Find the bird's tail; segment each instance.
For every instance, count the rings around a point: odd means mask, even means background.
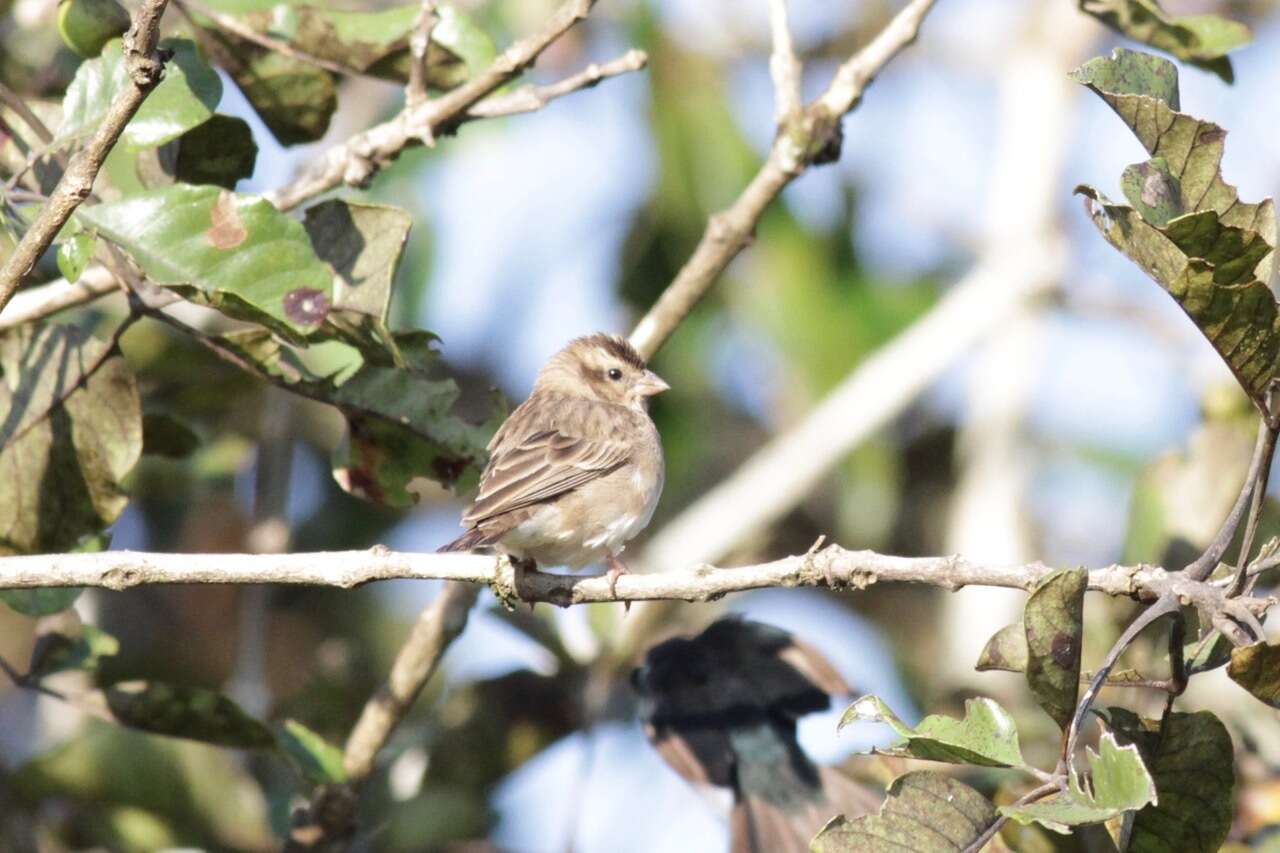
[[[437,549],[437,553],[472,551],[484,546],[491,544],[484,532],[477,528],[472,528],[456,539]]]

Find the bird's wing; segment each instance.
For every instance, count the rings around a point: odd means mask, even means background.
[[[557,423],[543,429],[530,429],[530,424],[517,421],[523,413],[518,410],[508,422],[514,428],[499,433],[491,447],[492,454],[481,480],[479,492],[474,502],[463,518],[463,523],[469,526],[508,512],[550,500],[617,469],[629,459],[631,450],[628,443],[613,435],[599,439],[587,438],[575,433],[586,432],[571,423]]]

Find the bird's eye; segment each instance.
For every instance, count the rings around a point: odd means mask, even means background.
[[[622,378],[622,371],[617,368],[611,368],[607,374],[610,380],[617,381]]]

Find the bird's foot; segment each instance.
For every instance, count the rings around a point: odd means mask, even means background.
[[[622,575],[628,573],[628,568],[617,556],[610,556],[607,561],[608,569],[606,575],[612,597],[617,600],[617,588],[616,590],[617,579]],[[624,601],[624,612],[629,613],[630,601]]]

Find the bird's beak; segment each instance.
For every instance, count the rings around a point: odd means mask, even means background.
[[[669,390],[670,386],[653,371],[646,370],[640,377],[636,385],[636,389],[640,396],[645,397],[653,396]]]

